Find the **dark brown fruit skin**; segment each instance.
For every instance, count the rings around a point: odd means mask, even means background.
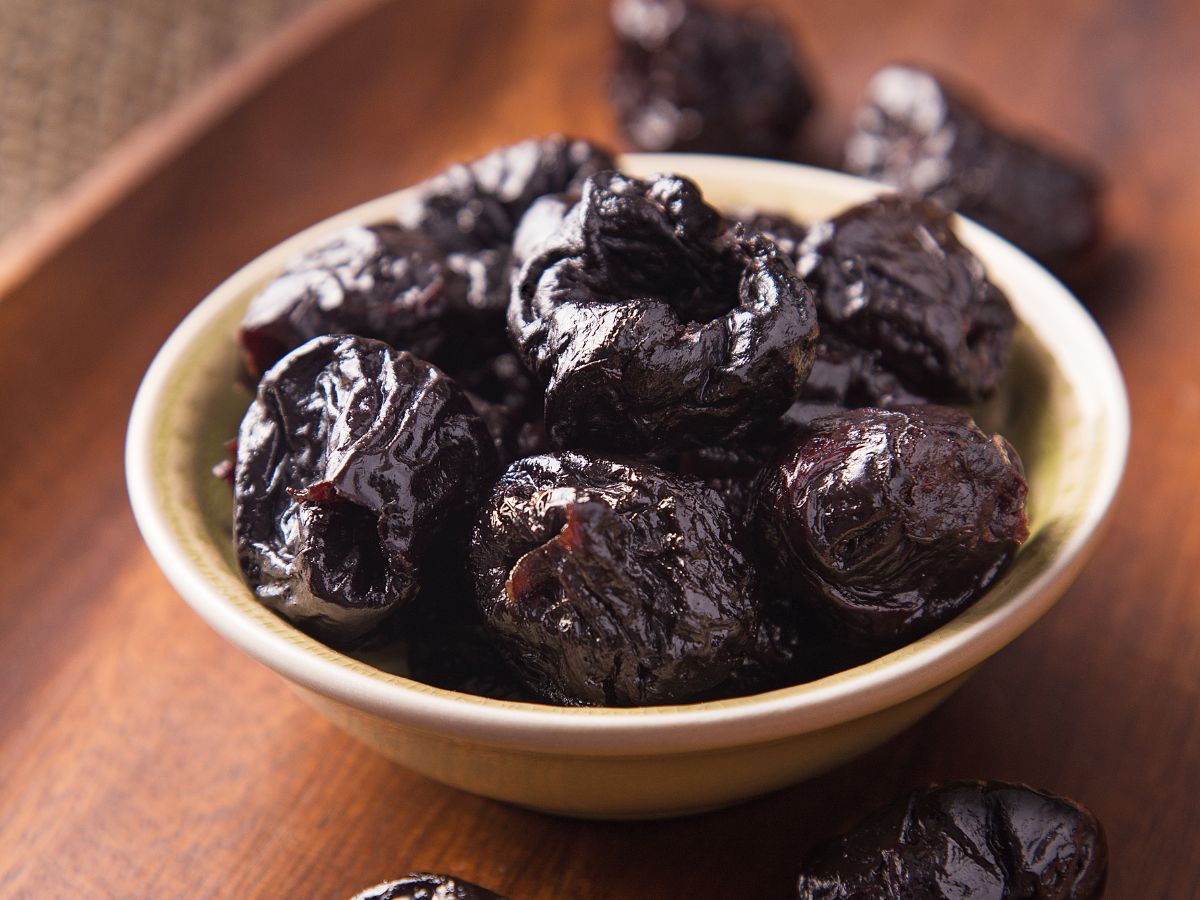
[[[343,335],[317,337],[288,355],[265,374],[239,431],[234,492],[234,534],[240,569],[260,601],[302,629],[329,640],[348,641],[364,636],[418,591],[424,558],[468,528],[481,492],[498,466],[488,431],[456,384],[431,365],[378,341]]]
[[[616,0],[611,7],[618,47],[610,93],[620,127],[632,145],[641,150],[699,151],[785,158],[790,156],[800,127],[813,108],[813,99],[788,32],[773,19],[758,13],[740,14],[682,0]]]
[[[807,227],[783,214],[757,212],[746,218],[745,223],[749,228],[759,231],[776,244],[782,254],[798,264],[800,256],[800,248],[808,232]]]
[[[967,93],[924,69],[893,64],[876,74],[856,115],[856,129],[846,147],[846,169],[879,180],[909,194],[931,198],[1001,234],[1060,273],[1078,265],[1096,246],[1102,230],[1100,179],[1089,166],[1041,143],[1011,132],[996,124]]]
[[[469,322],[473,311],[468,298],[468,281],[448,266],[440,249],[426,238],[393,225],[350,226],[290,262],[287,269],[253,299],[238,331],[248,373],[255,380],[288,352],[311,338],[330,333],[351,333],[376,338],[425,358],[435,357],[449,336],[461,331]]]
[[[539,195],[576,189],[589,174],[613,166],[610,154],[586,142],[555,136],[502,147],[468,165],[456,165],[411,189],[397,212],[398,224],[348,227],[296,259],[252,301],[238,334],[252,382],[286,353],[315,336],[345,332],[378,339],[429,360],[454,375],[488,357],[508,350],[504,324],[511,278],[511,243],[522,214]]]
[[[875,813],[856,828],[818,848],[806,860],[798,882],[798,900],[992,900],[1099,900],[1103,894],[1107,870],[1107,849],[1103,828],[1092,813],[1073,801],[1021,785],[998,782],[957,782],[919,790]]]
[[[526,364],[546,386],[546,425],[554,444],[636,452],[720,443],[780,416],[793,401],[811,365],[817,328],[811,292],[773,243],[756,232],[735,225],[731,229],[689,180],[668,175],[641,182],[610,171],[589,179],[558,233],[527,260],[515,281],[509,312],[510,336]]]
[[[511,244],[521,218],[539,196],[577,190],[586,178],[598,172],[614,168],[614,161],[609,152],[589,142],[556,135],[501,147],[468,164],[456,164],[413,188],[396,216],[403,227],[426,235],[448,252],[468,252]]]
[[[862,647],[894,647],[937,627],[969,605],[997,578],[1028,534],[1025,506],[1027,487],[1016,451],[1002,437],[985,435],[964,412],[928,405],[883,410],[870,408],[848,411],[816,419],[760,477],[752,513],[769,558],[776,562],[772,577],[781,586],[791,585],[796,602],[807,602],[834,628]]]
[[[988,280],[983,265],[954,235],[950,216],[933,202],[887,195],[858,206],[811,228],[801,249],[800,273],[814,289],[822,334],[878,353],[878,363],[901,379],[907,389],[940,402],[961,403],[983,400],[998,386],[1006,369],[1015,319],[1005,295]]]
[[[506,900],[500,895],[451,875],[432,873],[413,873],[396,880],[377,885],[354,896],[351,900]]]
[[[867,350],[845,341],[823,334],[818,341],[813,366],[808,378],[801,388],[797,401],[784,415],[782,421],[789,426],[805,425],[814,419],[840,410],[864,407],[886,407],[927,403],[929,398],[908,389],[896,375],[885,368],[879,351]]]
[[[634,706],[686,702],[726,679],[752,642],[757,624],[753,569],[735,545],[736,529],[718,496],[701,484],[640,463],[569,452],[520,460],[508,469],[483,507],[473,537],[471,555],[479,602],[493,637],[533,690],[554,702],[570,705]]]

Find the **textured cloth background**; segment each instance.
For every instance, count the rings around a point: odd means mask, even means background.
[[[36,207],[81,174],[126,133],[200,83],[218,67],[242,52],[312,0],[0,0],[0,237],[22,222]]]

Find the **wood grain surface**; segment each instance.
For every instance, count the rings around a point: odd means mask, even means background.
[[[1110,256],[1079,290],[1111,338],[1130,388],[1135,422],[1129,469],[1110,529],[1095,558],[1055,611],[989,664],[935,714],[876,752],[823,778],[733,809],[671,822],[604,825],[560,820],[455,792],[397,768],[353,742],[299,702],[281,680],[216,637],[173,593],[139,539],[124,494],[121,445],[133,393],[155,350],[189,308],[234,268],[305,224],[503,142],[557,129],[615,142],[604,90],[610,40],[602,3],[392,3],[367,12],[247,99],[0,299],[0,403],[5,463],[0,480],[0,897],[346,897],[371,883],[414,869],[451,870],[519,900],[550,898],[788,897],[802,850],[910,786],[953,777],[1017,779],[1070,795],[1091,806],[1109,829],[1112,898],[1200,898],[1200,357],[1200,175],[1197,171],[1200,8],[1193,1],[1075,0],[982,5],[946,0],[778,3],[780,13],[803,39],[824,100],[809,137],[811,159],[835,159],[849,112],[873,69],[895,59],[929,61],[978,85],[1012,122],[1047,129],[1101,161],[1109,176]]]

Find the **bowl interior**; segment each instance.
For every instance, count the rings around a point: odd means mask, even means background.
[[[1090,319],[1059,284],[1011,246],[970,222],[960,222],[960,237],[983,259],[993,280],[1009,294],[1020,320],[1007,379],[993,400],[972,410],[983,428],[1004,433],[1020,451],[1030,483],[1030,538],[1004,576],[971,608],[932,634],[876,660],[819,681],[771,692],[793,706],[869,687],[899,668],[941,667],[941,682],[961,673],[1010,640],[1054,602],[1041,591],[1055,566],[1062,570],[1084,546],[1110,502],[1123,466],[1128,427],[1123,388],[1109,350]],[[231,500],[229,488],[210,473],[214,464],[229,456],[226,449],[252,396],[237,380],[238,353],[232,336],[249,300],[299,250],[347,223],[387,221],[397,204],[395,194],[360,206],[314,227],[266,253],[223,284],[183,323],[157,360],[135,409],[130,441],[131,494],[152,551],[169,544],[173,560],[204,582],[202,603],[172,575],[177,587],[219,631],[236,617],[241,634],[267,637],[378,683],[389,696],[417,692],[444,703],[468,704],[500,711],[531,705],[485,699],[437,689],[405,678],[403,654],[342,654],[305,635],[258,604],[239,576],[230,536]],[[696,178],[710,202],[729,212],[750,208],[788,213],[805,222],[829,216],[881,190],[862,180],[794,165],[701,156],[629,155],[621,162],[634,175],[671,170]],[[552,709],[558,716],[652,715],[739,707],[759,698],[738,699],[643,710]],[[152,540],[140,506],[152,504],[165,532]],[[134,449],[148,465],[149,472],[135,471]],[[320,678],[308,683],[321,691]]]

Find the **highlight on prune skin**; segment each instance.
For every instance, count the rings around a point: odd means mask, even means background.
[[[345,641],[363,636],[418,592],[425,556],[466,533],[482,490],[497,467],[492,440],[460,388],[433,366],[376,340],[342,335],[318,337],[289,354],[265,374],[239,429],[234,490],[234,533],[239,565],[259,601],[302,629],[326,639]]]
[[[808,227],[781,213],[756,212],[743,219],[747,226],[759,231],[776,244],[782,254],[798,264],[800,256],[800,248],[808,232]]]
[[[501,895],[451,875],[435,873],[414,873],[367,889],[355,896],[350,900],[506,900]]]
[[[611,96],[620,127],[633,146],[641,150],[700,151],[789,158],[799,129],[813,108],[813,98],[788,32],[765,11],[740,13],[716,9],[688,0],[616,0],[611,9],[618,42]]]
[[[779,416],[790,406],[811,365],[817,328],[811,292],[773,243],[751,229],[726,223],[688,179],[666,175],[644,182],[609,171],[589,179],[556,236],[542,244],[515,279],[509,314],[509,332],[524,362],[545,385],[545,421],[552,440],[561,447],[580,446],[634,452],[720,443]]]
[[[634,706],[686,702],[726,679],[753,641],[757,622],[753,569],[736,545],[736,529],[718,495],[701,484],[642,463],[569,452],[523,459],[510,466],[483,507],[473,537],[471,555],[480,605],[493,637],[535,692],[555,702],[570,705]]]
[[[788,584],[796,602],[807,603],[834,628],[861,646],[885,648],[899,645],[942,624],[974,601],[1001,574],[1029,533],[1026,512],[1027,487],[1018,453],[1003,437],[984,434],[966,413],[953,409],[928,405],[883,410],[868,407],[815,419],[759,478],[753,513],[769,559],[775,560],[774,577],[783,590]]]
[[[994,121],[968,93],[928,71],[913,66],[891,65],[879,71],[871,80],[846,149],[846,169],[884,182],[903,192],[933,198],[949,210],[959,211],[1012,241],[1054,268],[1062,269],[1078,263],[1094,248],[1101,231],[1100,180],[1090,167],[1038,141],[1016,134]]]
[[[942,403],[965,403],[984,399],[998,386],[1006,370],[1015,318],[1005,295],[988,280],[982,263],[955,237],[949,214],[932,202],[887,195],[847,210],[833,219],[813,226],[802,245],[799,272],[814,289],[822,333],[878,353],[879,363],[900,378],[908,389]]]
[[[1094,814],[1072,800],[1015,783],[991,782],[953,782],[916,791],[875,813],[849,832],[822,845],[807,857],[798,880],[798,900],[963,900],[1099,900],[1103,894],[1107,872],[1107,850],[1104,832]]]

